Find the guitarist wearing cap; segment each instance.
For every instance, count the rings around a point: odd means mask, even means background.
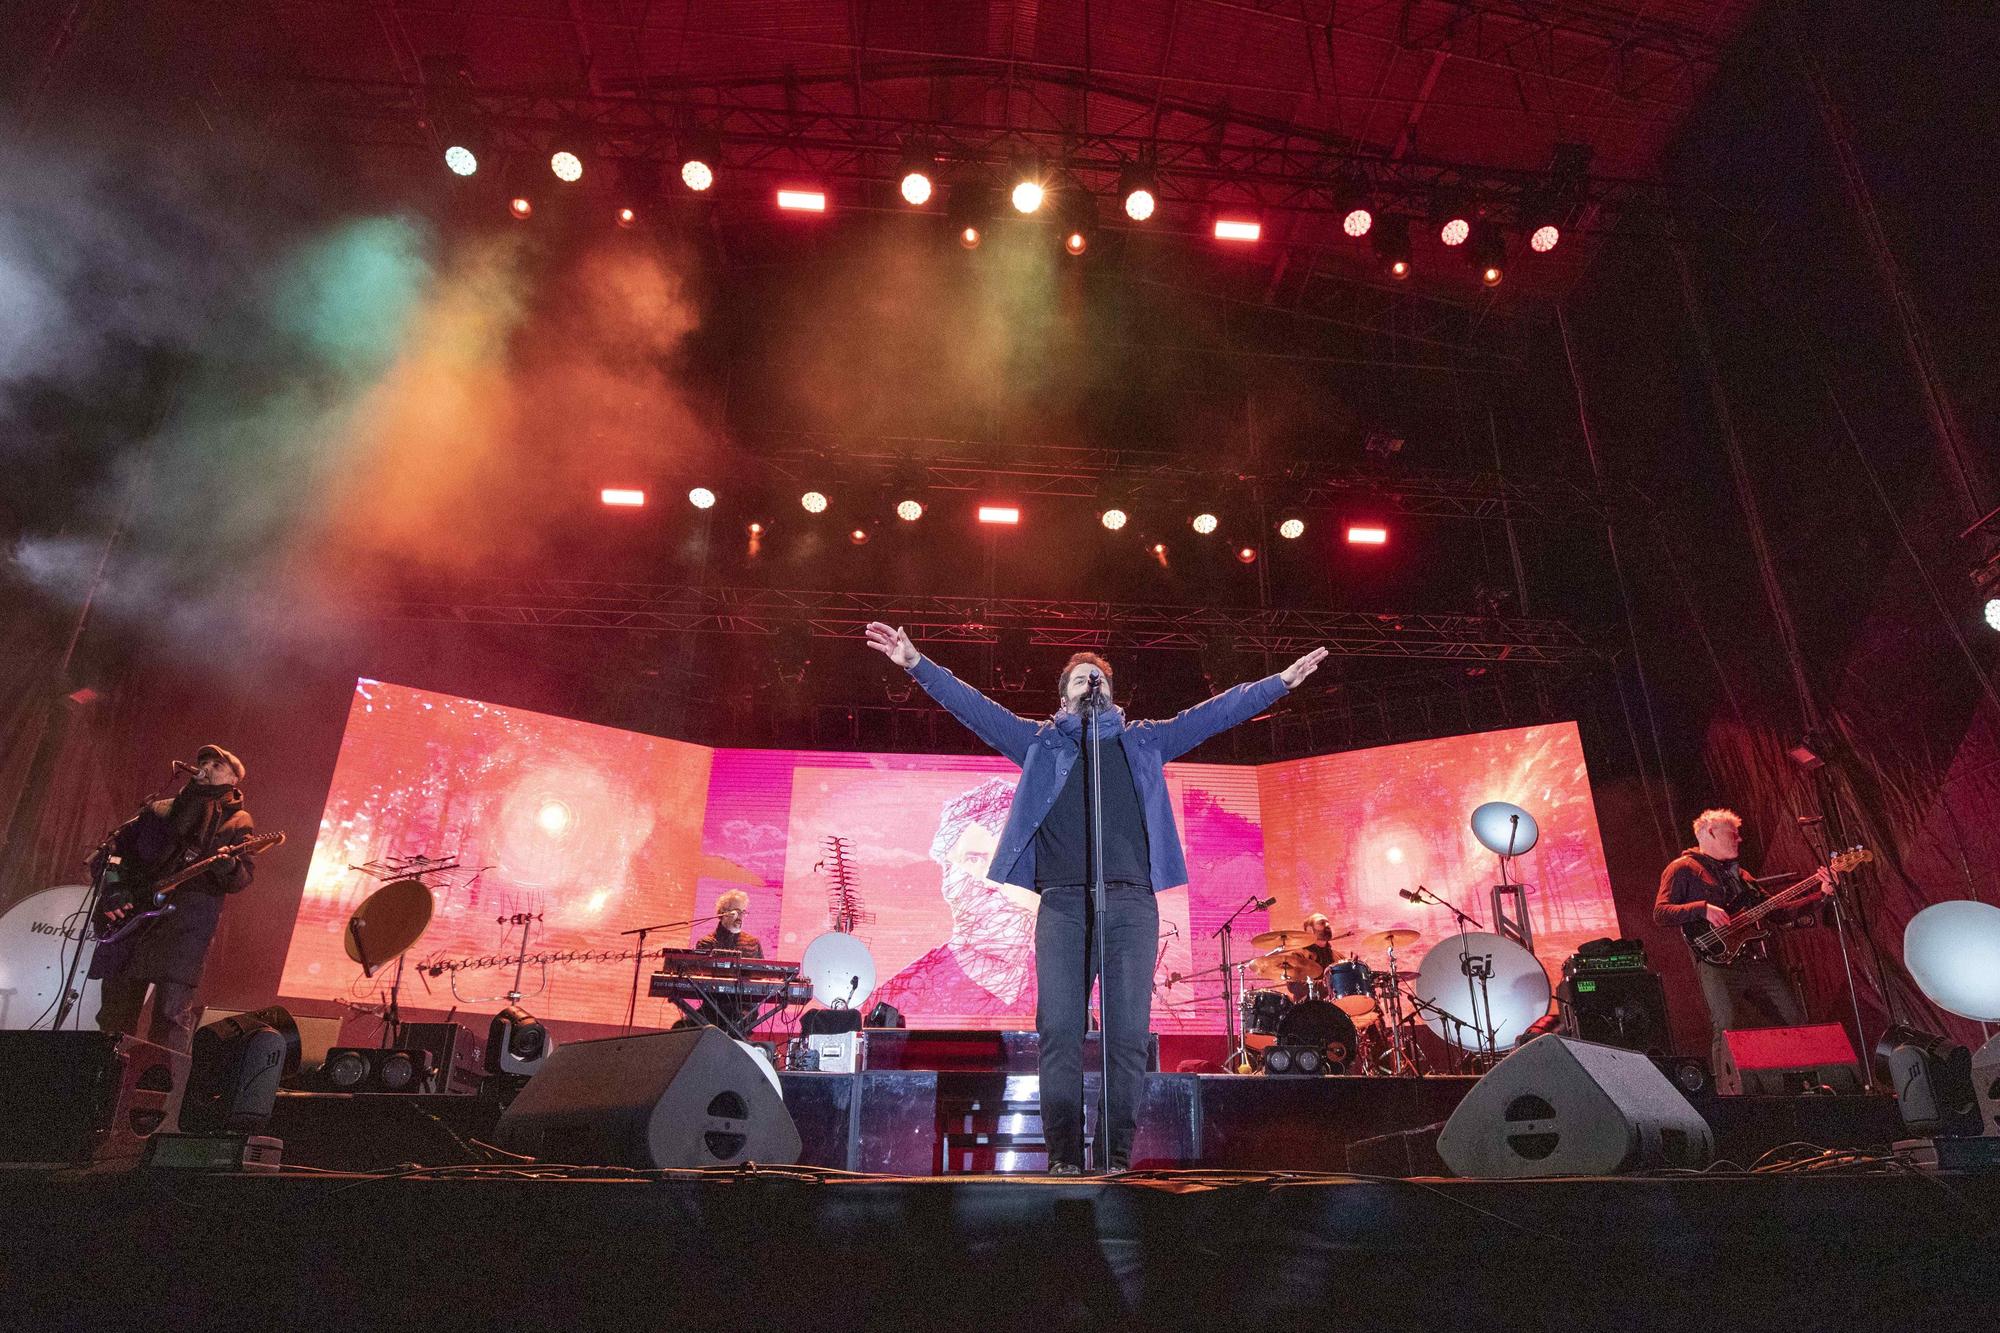
[[[1752,925],[1778,927],[1812,924],[1811,907],[1830,891],[1824,872],[1792,886],[1779,895],[1769,894],[1739,864],[1742,818],[1734,812],[1719,808],[1704,810],[1693,823],[1697,846],[1684,852],[1663,870],[1654,910],[1655,922],[1681,928],[1695,955],[1695,968],[1711,1021],[1716,1059],[1720,1060],[1721,1033],[1734,1028],[1801,1026],[1806,1020],[1803,1004],[1760,936],[1743,940],[1739,933]]]
[[[191,1049],[196,1013],[194,995],[220,915],[223,897],[250,886],[255,866],[250,855],[227,856],[172,891],[172,909],[127,931],[149,900],[146,890],[183,868],[254,836],[254,824],[239,787],[246,771],[240,758],[216,745],[204,745],[192,767],[176,761],[177,769],[190,773],[189,783],[173,798],[149,803],[112,833],[90,862],[100,890],[96,916],[101,942],[93,955],[89,976],[102,979],[99,1030],[136,1036],[149,988],[152,992],[151,1018],[145,1034],[149,1040],[185,1054]]]

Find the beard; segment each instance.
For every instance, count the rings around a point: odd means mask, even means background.
[[[1011,1003],[1023,993],[1032,974],[1035,909],[1018,904],[992,884],[974,875],[946,873],[942,893],[954,916],[950,946],[962,969],[977,983],[1002,1000]]]

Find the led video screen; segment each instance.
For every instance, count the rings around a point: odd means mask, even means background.
[[[633,996],[635,929],[652,926],[645,948],[685,948],[709,927],[689,924],[731,888],[749,894],[746,927],[771,958],[796,959],[831,923],[827,839],[843,838],[862,914],[854,929],[875,960],[878,986],[855,1002],[888,999],[918,1028],[1032,1028],[1034,895],[985,877],[1019,772],[995,757],[714,749],[368,680],[358,682],[280,986],[285,998],[377,1002],[394,969],[369,977],[350,955],[350,916],[404,856],[450,857],[458,867],[433,879],[434,917],[405,960],[403,1004],[475,1015],[496,1011],[516,984],[538,1017],[583,1021],[665,1027],[678,1015],[667,1001]],[[1272,907],[1239,914],[1231,931],[1239,961],[1256,933],[1325,912],[1347,949],[1388,926],[1423,933],[1397,960],[1407,969],[1454,929],[1448,913],[1398,896],[1422,884],[1488,922],[1497,863],[1472,837],[1466,815],[1485,800],[1510,800],[1534,812],[1543,838],[1513,869],[1526,883],[1537,954],[1552,975],[1580,940],[1619,933],[1579,736],[1567,722],[1263,765],[1169,764],[1168,783],[1191,883],[1162,893],[1153,1026],[1164,1034],[1222,1032],[1217,929],[1250,899],[1276,897]]]

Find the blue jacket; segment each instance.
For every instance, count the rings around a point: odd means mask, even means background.
[[[1075,714],[1061,714],[1039,722],[1014,714],[924,656],[909,672],[927,693],[988,745],[1022,768],[1022,775],[988,873],[991,880],[1035,889],[1035,835],[1060,794],[1071,769],[1080,759],[1080,726]],[[1187,883],[1188,872],[1164,776],[1164,766],[1211,737],[1259,714],[1289,691],[1276,674],[1235,687],[1166,720],[1126,723],[1120,710],[1111,708],[1100,718],[1100,741],[1122,743],[1136,785],[1146,825],[1152,888],[1157,892]]]

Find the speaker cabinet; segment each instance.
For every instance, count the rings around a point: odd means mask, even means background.
[[[565,1044],[552,1054],[500,1117],[495,1141],[505,1149],[558,1163],[625,1166],[643,1169],[725,1167],[748,1161],[794,1164],[801,1153],[801,1138],[775,1087],[752,1058],[716,1028],[706,1027]]]
[[[1507,1056],[1474,1086],[1444,1125],[1436,1148],[1453,1175],[1483,1179],[1613,1174],[1658,1167],[1703,1167],[1714,1155],[1710,1127],[1648,1057],[1639,1053],[1554,1035],[1536,1038]]]
[[[1663,1052],[1671,1048],[1665,993],[1660,978],[1649,970],[1592,974],[1584,972],[1564,980],[1557,993],[1566,1036],[1641,1052]]]
[[[1726,1030],[1720,1045],[1716,1084],[1719,1095],[1812,1093],[1826,1087],[1837,1093],[1859,1093],[1863,1087],[1862,1071],[1844,1026],[1834,1023],[1805,1026]]]
[[[174,1132],[188,1073],[188,1057],[143,1039],[91,1031],[0,1031],[0,1163],[85,1163],[95,1160],[137,1164],[147,1139],[159,1131]]]
[[[1971,1074],[1980,1117],[1980,1134],[1991,1136],[2000,1135],[2000,1036],[1996,1036],[1986,1041],[1971,1057]]]

